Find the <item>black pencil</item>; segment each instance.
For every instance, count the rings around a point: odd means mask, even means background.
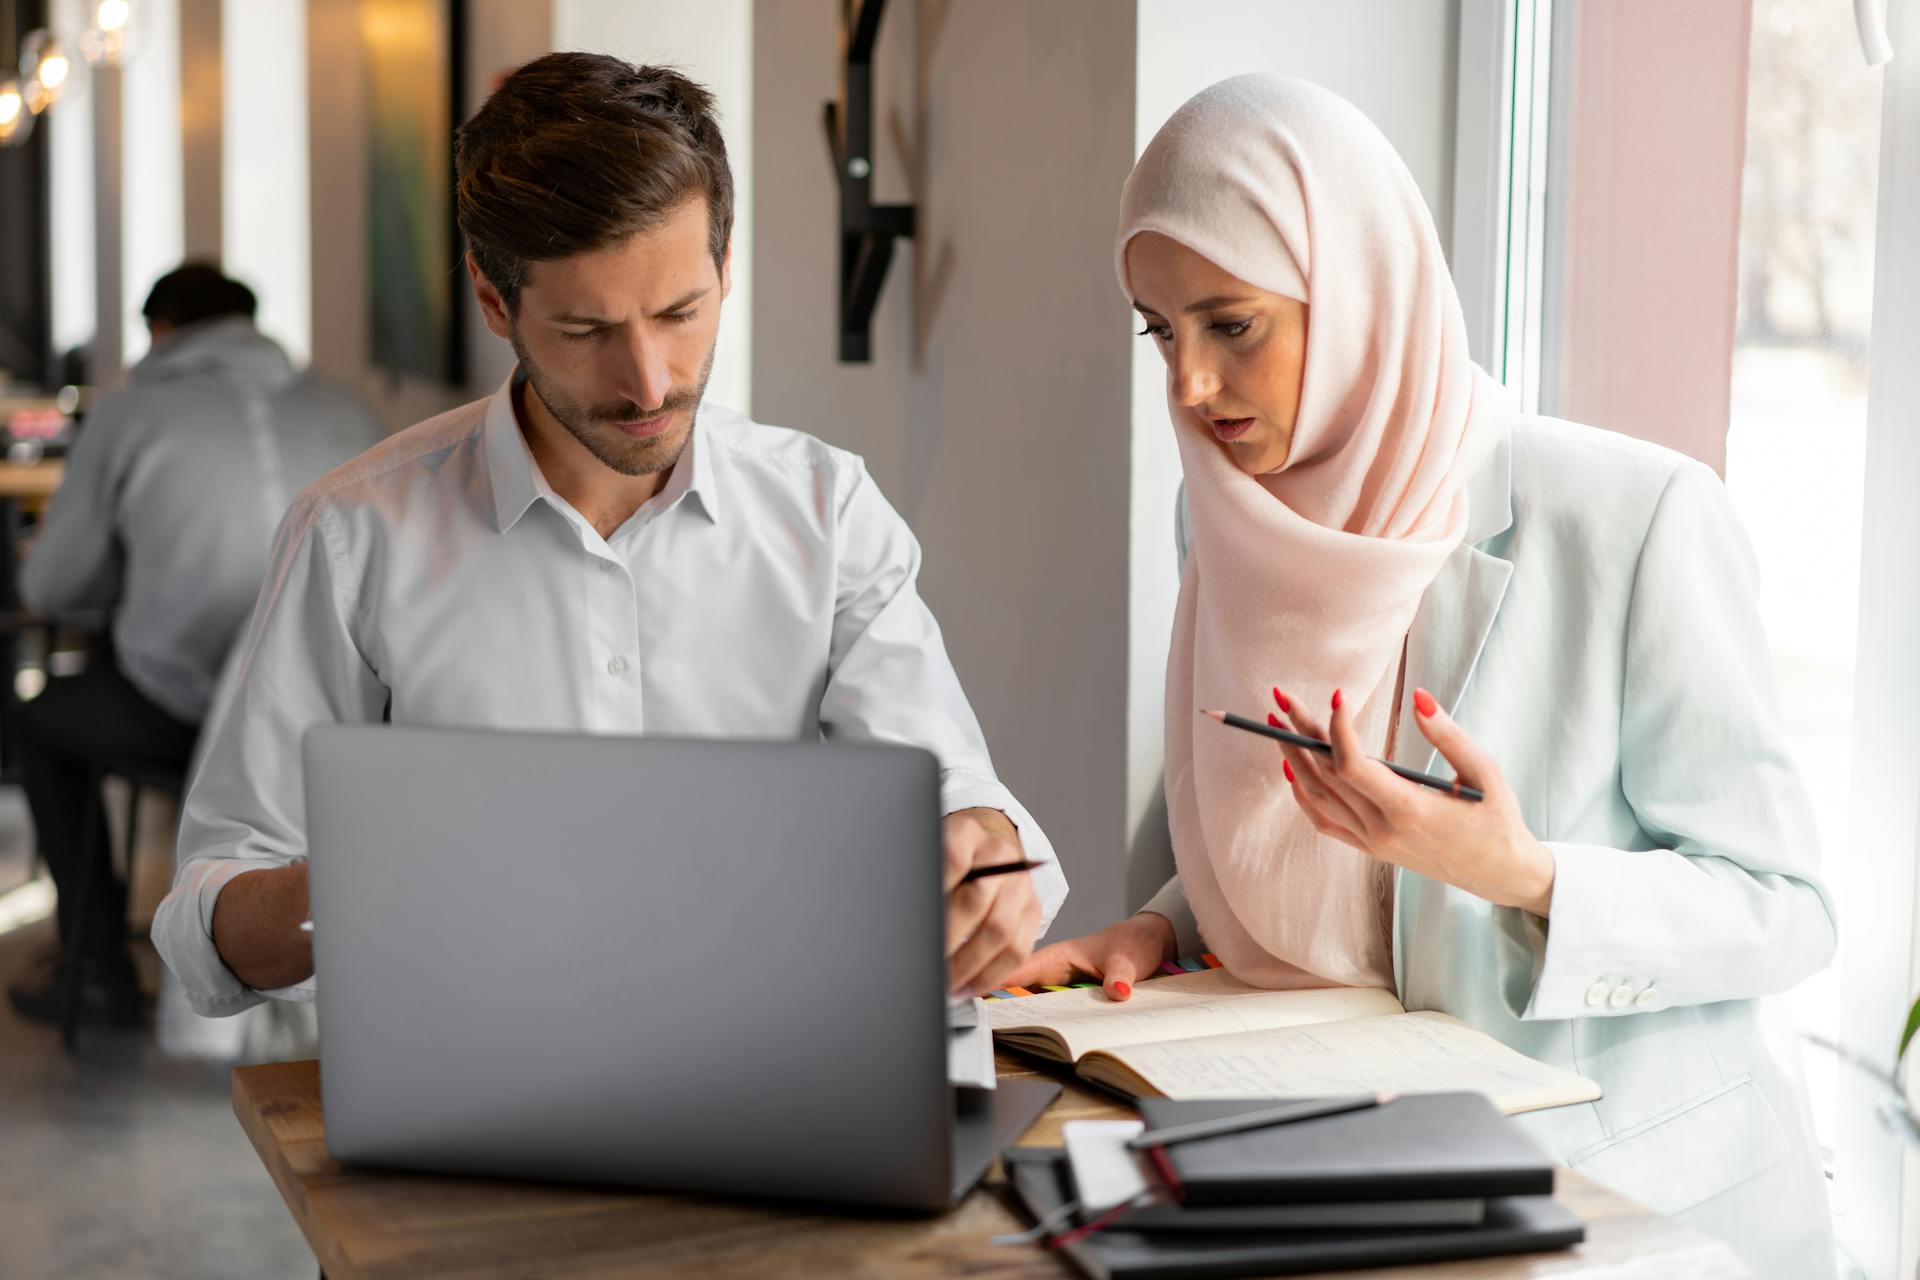
[[[965,873],[959,883],[966,883],[992,876],[1030,870],[1046,865],[1044,862],[1028,860],[1018,862],[994,864],[974,868]]]
[[[1213,710],[1202,710],[1200,714],[1232,727],[1328,755],[1334,753],[1330,743],[1256,721],[1231,713]],[[1380,761],[1392,772],[1415,783],[1472,801],[1480,801],[1485,797],[1479,789],[1461,783],[1456,779],[1443,779],[1385,761]]]

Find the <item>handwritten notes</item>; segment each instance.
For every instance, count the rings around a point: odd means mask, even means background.
[[[1266,1028],[1178,1040],[1162,1039],[1092,1056],[1080,1065],[1083,1076],[1135,1093],[1141,1083],[1166,1097],[1183,1099],[1313,1096],[1357,1092],[1482,1092],[1509,1114],[1599,1098],[1599,1085],[1569,1071],[1533,1060],[1455,1018],[1432,1011],[1299,1026]]]

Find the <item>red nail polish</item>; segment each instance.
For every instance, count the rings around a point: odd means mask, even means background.
[[[1131,985],[1123,981],[1113,983],[1115,992],[1123,999],[1131,997]]]
[[[1289,762],[1283,760],[1283,773],[1289,783],[1295,782],[1295,777]]]
[[[1276,694],[1279,706],[1282,712],[1290,713],[1290,703],[1288,698],[1276,689]]]
[[[1342,704],[1342,692],[1337,687],[1332,696],[1331,702],[1332,708],[1336,710],[1340,708]]]
[[[1278,728],[1282,727],[1277,716],[1272,713],[1268,713],[1267,718],[1267,723],[1272,727]]]
[[[1414,700],[1417,711],[1423,716],[1431,717],[1436,714],[1438,708],[1435,699],[1423,688],[1416,688],[1414,695]]]

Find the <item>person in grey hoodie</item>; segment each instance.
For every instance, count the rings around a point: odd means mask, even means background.
[[[31,1021],[56,1022],[64,1009],[68,983],[79,982],[85,1015],[123,1025],[141,1017],[140,993],[126,947],[124,886],[110,873],[104,822],[91,849],[80,847],[95,766],[115,760],[185,769],[224,662],[260,590],[273,535],[293,495],[380,439],[381,431],[363,401],[342,387],[296,370],[282,348],[255,328],[253,292],[210,264],[188,263],[158,280],[142,309],[154,342],[119,393],[102,399],[88,418],[69,457],[62,484],[21,572],[20,595],[42,617],[75,621],[108,619],[83,673],[53,677],[38,695],[11,708],[38,848],[56,884],[62,961],[35,981],[9,989],[14,1010]],[[77,917],[77,886],[88,859],[96,866],[86,930]]]

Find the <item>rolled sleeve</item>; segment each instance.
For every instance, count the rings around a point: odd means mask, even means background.
[[[1743,533],[1717,476],[1691,462],[1676,469],[1654,513],[1637,568],[1628,619],[1619,784],[1652,848],[1625,849],[1569,842],[1547,844],[1556,862],[1550,921],[1507,906],[1495,908],[1496,956],[1506,1003],[1522,1019],[1620,1016],[1667,1007],[1755,997],[1786,991],[1831,962],[1837,938],[1832,901],[1818,873],[1819,856],[1811,806],[1776,719],[1771,663],[1757,609],[1756,570]]]

